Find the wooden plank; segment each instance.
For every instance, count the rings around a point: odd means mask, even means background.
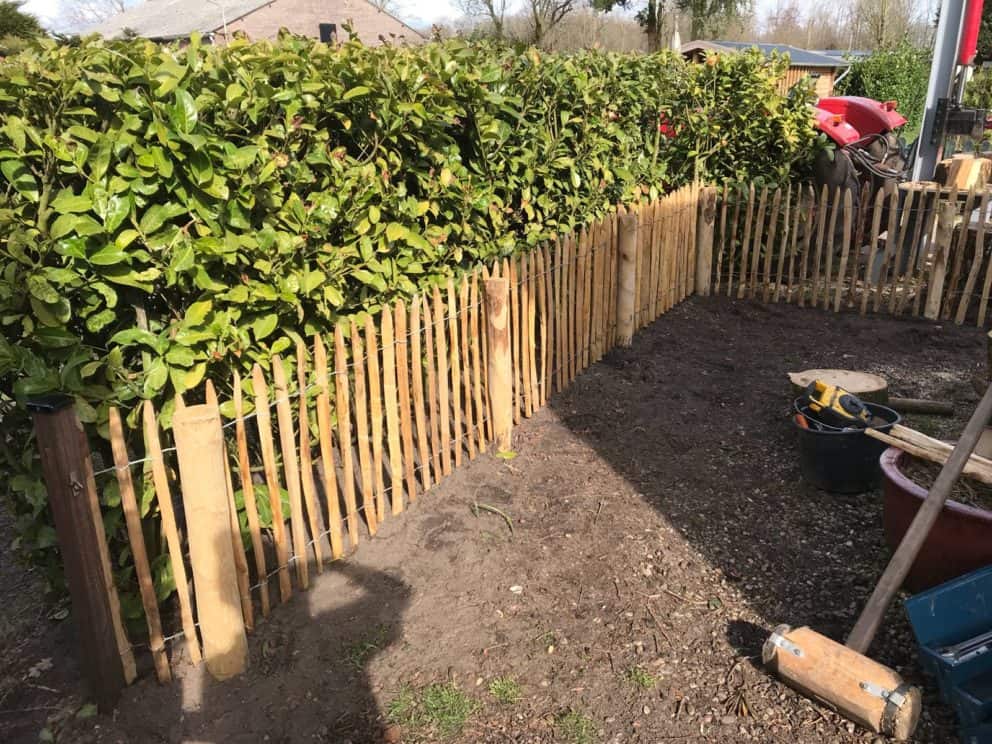
[[[321,335],[315,335],[313,344],[314,352],[315,382],[318,389],[316,405],[319,445],[322,468],[321,474],[328,518],[328,533],[332,559],[337,560],[343,556],[343,539],[339,495],[334,454],[328,367],[326,350]],[[347,385],[347,379],[335,379],[335,385],[342,384]]]
[[[362,338],[356,323],[351,320],[350,327],[351,346],[354,375],[354,404],[357,446],[361,479],[362,506],[370,536],[374,536],[378,528],[378,512],[374,492],[374,482],[368,414],[368,396],[366,386],[366,354]]]
[[[396,301],[393,312],[396,343],[395,353],[396,367],[396,382],[399,399],[399,419],[403,466],[408,502],[415,502],[417,497],[416,469],[415,465],[416,453],[413,440],[413,416],[411,406],[411,390],[409,368],[409,352],[408,319],[406,304],[401,299]],[[426,455],[422,461],[422,468],[426,470],[428,461]]]
[[[764,275],[762,293],[762,301],[766,303],[770,301],[771,296],[772,258],[775,251],[775,239],[777,235],[778,225],[780,218],[782,192],[780,188],[776,188],[773,196],[770,217],[770,222],[764,260]],[[786,205],[785,226],[782,232],[787,235],[788,207]],[[780,248],[779,253],[783,253]]]
[[[169,660],[166,652],[157,599],[142,528],[141,520],[130,470],[129,459],[118,409],[112,405],[109,410],[109,432],[116,476],[126,525],[132,560],[149,633],[149,644],[159,682],[164,683],[171,681]]]
[[[471,353],[469,333],[470,308],[469,303],[469,285],[468,276],[464,275],[458,289],[458,324],[460,331],[461,373],[461,386],[462,390],[464,418],[464,436],[469,458],[474,459],[477,453],[475,437],[476,433],[474,424],[471,376]]]
[[[825,257],[825,273],[823,289],[823,309],[829,309],[831,304],[831,282],[833,273],[834,237],[836,233],[836,226],[839,214],[842,210],[842,191],[839,186],[835,191],[828,229],[826,234]]]
[[[241,601],[243,619],[246,630],[254,630],[253,608],[245,549],[242,541],[240,528],[227,449],[225,444],[223,451],[223,467],[225,478],[228,504],[230,535],[238,588]],[[219,412],[219,401],[212,381],[208,379],[205,384],[205,399],[207,404],[217,407]]]
[[[309,400],[306,365],[307,357],[306,350],[302,340],[298,340],[296,349],[297,367],[297,379],[299,395],[298,419],[301,480],[303,499],[311,536],[317,574],[323,573],[323,553],[320,523],[321,519],[318,510],[310,437]]]
[[[881,219],[885,194],[885,190],[881,188],[877,191],[874,201],[871,233],[864,289],[861,301],[860,314],[865,316],[873,284],[872,277],[880,237]]]
[[[752,299],[756,297],[760,256],[763,244],[763,240],[766,230],[766,212],[768,192],[768,186],[763,186],[760,193],[758,210],[754,226],[753,242],[751,248],[751,261],[747,291],[747,298]]]
[[[795,190],[797,197],[797,211],[799,207],[798,203],[799,185],[795,188],[789,187],[786,191],[786,198],[783,219],[783,230],[781,242],[778,252],[774,285],[774,291],[771,296],[772,303],[778,303],[782,294],[783,280],[786,256],[790,251],[790,238],[794,234],[790,229],[791,225],[790,221],[793,191]]]
[[[966,279],[965,286],[961,294],[955,319],[956,325],[961,325],[964,321],[984,258],[984,238],[989,196],[989,191],[983,188],[979,208],[980,220],[975,234],[974,249],[971,266]],[[966,212],[962,232],[969,233],[969,225],[971,218],[971,212]]]
[[[193,405],[175,413],[172,421],[182,487],[196,604],[206,668],[215,679],[224,680],[243,672],[248,665],[248,649],[242,611],[240,607],[235,562],[230,550],[230,510],[225,491],[227,487],[223,464],[226,459],[224,436],[217,405]]]
[[[945,289],[943,309],[941,315],[942,319],[950,319],[954,311],[954,301],[959,295],[959,284],[961,271],[969,233],[968,225],[974,208],[975,190],[973,185],[969,190],[965,202],[957,240],[953,247],[953,254],[952,269],[949,283]]]
[[[433,290],[433,310],[435,337],[437,356],[437,380],[439,411],[442,472],[445,476],[452,472],[452,444],[448,352],[446,320],[447,315],[446,308],[439,287],[435,286]]]
[[[183,549],[176,522],[171,493],[163,456],[155,410],[152,401],[144,400],[142,416],[146,457],[150,460],[153,482],[162,524],[162,528],[168,549],[180,612],[181,623],[187,652],[193,665],[199,664],[202,657],[193,616],[191,599],[183,554]],[[240,379],[235,372],[235,382],[240,395]]]
[[[471,275],[469,287],[469,333],[471,352],[471,379],[470,386],[474,407],[475,434],[479,453],[485,452],[487,440],[484,423],[487,418],[483,395],[482,376],[482,356],[480,347],[483,343],[483,337],[480,330],[479,311],[480,298],[479,293],[479,272],[475,271]]]
[[[383,442],[384,438],[384,419],[382,405],[382,387],[379,356],[380,350],[375,323],[370,315],[366,315],[364,324],[365,346],[365,353],[367,364],[367,393],[369,399],[373,478],[377,521],[381,524],[385,519],[386,490],[384,478]]]
[[[431,459],[434,481],[439,482],[442,476],[441,457],[441,432],[438,417],[439,411],[437,377],[435,367],[434,322],[431,304],[426,293],[422,299],[422,305],[425,335],[425,343],[424,356],[427,372],[428,409],[431,439]]]
[[[842,204],[842,211],[843,217],[842,228],[843,232],[842,239],[842,247],[837,276],[834,300],[834,313],[839,312],[843,295],[852,235],[853,203],[851,190],[847,189],[843,191]],[[851,290],[852,294],[854,288],[852,284]]]
[[[382,370],[383,408],[385,412],[390,473],[390,506],[392,515],[400,514],[404,509],[403,487],[403,456],[401,448],[399,397],[397,388],[396,353],[392,312],[388,305],[383,307],[381,318]]]
[[[304,590],[309,587],[309,574],[306,532],[304,522],[300,474],[295,442],[292,412],[284,366],[279,355],[274,355],[272,359],[272,370],[276,401],[276,407],[284,475],[289,496],[290,514],[290,524],[298,585]]]
[[[742,196],[735,187],[734,194],[734,207],[731,222],[731,229],[729,233],[729,240],[727,269],[728,273],[727,282],[727,296],[732,297],[735,264],[737,260],[737,233],[742,201]]]
[[[351,547],[357,546],[359,541],[358,522],[358,512],[352,444],[351,413],[349,385],[348,362],[345,343],[344,332],[340,323],[335,326],[334,333],[335,357],[335,380],[336,416],[338,431],[338,442],[342,465],[342,488],[346,512],[345,516]]]
[[[292,593],[289,571],[289,552],[285,530],[285,523],[281,501],[281,485],[278,478],[271,424],[270,410],[266,384],[261,367],[257,363],[253,368],[252,386],[255,400],[256,421],[272,521],[273,540],[276,550],[280,596],[283,602],[288,601]]]
[[[737,298],[742,300],[745,296],[748,282],[748,272],[750,249],[755,203],[755,188],[753,183],[749,185],[747,207],[747,211],[745,221],[745,229],[742,243],[740,273],[740,279],[738,287]]]
[[[727,205],[729,185],[725,180],[721,198],[720,214],[718,248],[716,267],[716,275],[713,281],[713,294],[719,294],[721,283],[724,257],[727,241]]]

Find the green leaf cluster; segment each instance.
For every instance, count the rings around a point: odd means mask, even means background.
[[[8,490],[22,519],[22,547],[42,557],[51,553],[50,525],[23,403],[29,395],[54,391],[72,394],[81,420],[105,437],[109,406],[122,406],[134,428],[142,399],[152,399],[168,427],[174,398],[211,378],[225,391],[235,370],[244,373],[313,334],[329,332],[341,317],[377,312],[383,305],[484,261],[514,254],[603,215],[617,204],[639,201],[696,178],[786,178],[812,132],[805,94],[783,98],[776,90],[783,63],[749,53],[692,66],[675,55],[551,54],[455,40],[416,47],[366,47],[355,41],[335,47],[285,35],[273,42],[164,46],[148,41],[86,39],[70,46],[44,40],[0,64],[0,399],[4,406],[4,469],[26,477]],[[109,486],[104,499],[111,545],[124,545],[118,505]],[[675,125],[671,139],[658,130],[662,113]],[[109,464],[105,442],[93,441],[93,450]],[[148,540],[158,556],[158,532]]]

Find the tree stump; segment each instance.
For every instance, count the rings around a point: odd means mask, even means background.
[[[811,369],[798,372],[788,372],[794,398],[802,395],[809,384],[818,379],[840,387],[857,396],[864,401],[886,405],[889,399],[887,382],[880,376],[864,372],[838,369]]]

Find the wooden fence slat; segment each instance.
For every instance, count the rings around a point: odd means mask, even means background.
[[[526,255],[526,260],[528,264],[527,283],[527,328],[528,350],[527,354],[530,394],[530,407],[529,416],[535,415],[540,406],[538,369],[537,358],[539,341],[537,337],[537,285],[536,276],[538,272],[536,250],[532,249]]]
[[[894,243],[894,249],[892,259],[892,274],[891,287],[888,302],[888,314],[895,314],[896,303],[901,289],[905,282],[905,271],[900,272],[903,255],[905,249],[906,237],[909,226],[909,221],[912,215],[912,203],[916,190],[907,192],[902,206],[898,229],[898,241]],[[900,197],[897,195],[896,200],[897,205]],[[900,190],[896,189],[898,195]]]
[[[531,360],[534,350],[533,339],[531,335],[530,316],[529,310],[530,306],[530,253],[526,253],[519,256],[519,265],[517,278],[520,319],[520,358],[518,363],[521,382],[521,394],[522,416],[530,417],[534,411],[531,371]]]
[[[864,244],[864,236],[867,223],[868,207],[870,192],[870,183],[864,183],[860,193],[858,208],[855,211],[855,224],[850,264],[851,268],[847,306],[853,309],[856,305],[856,297],[859,285],[859,278],[861,259],[861,249]]]
[[[343,555],[343,539],[339,495],[334,454],[327,355],[321,335],[315,335],[313,345],[314,351],[315,383],[318,389],[316,404],[319,446],[321,461],[321,477],[325,496],[328,519],[327,527],[332,559],[336,560]],[[348,383],[346,378],[342,380],[336,380],[335,385]]]
[[[963,218],[958,234],[957,240],[953,247],[953,266],[948,284],[944,296],[944,303],[941,318],[950,319],[954,312],[954,303],[959,294],[959,284],[961,271],[968,238],[970,231],[968,227],[974,207],[975,187],[971,186],[965,201],[964,208],[961,214]]]
[[[368,414],[368,396],[366,386],[366,353],[360,331],[356,323],[351,321],[350,326],[351,346],[355,388],[354,400],[357,446],[361,478],[362,506],[370,536],[374,536],[378,528],[378,510],[374,493],[374,482]]]
[[[567,274],[566,257],[567,237],[559,235],[556,239],[553,260],[556,271],[553,275],[554,285],[555,331],[555,358],[552,367],[556,391],[564,390],[565,380],[565,361],[567,357],[567,349],[566,344],[567,338],[564,302],[564,282]]]
[[[649,279],[648,283],[649,291],[646,299],[647,313],[645,320],[645,325],[660,316],[667,304],[668,296],[663,287],[663,264],[668,254],[665,249],[669,235],[663,231],[665,226],[663,222],[665,213],[667,209],[665,205],[666,198],[657,199],[649,206],[648,219],[644,236],[649,258]]]
[[[348,362],[343,328],[340,323],[335,326],[334,333],[335,359],[335,392],[339,450],[342,464],[342,487],[346,512],[345,516],[350,544],[354,548],[359,542],[357,497],[356,492],[354,462],[352,451],[351,409],[349,385]]]
[[[312,538],[312,545],[317,573],[323,573],[323,553],[321,533],[322,518],[317,503],[310,438],[309,401],[306,364],[307,354],[302,340],[298,340],[296,348],[297,370],[297,381],[299,394],[298,419],[301,482],[303,501]]]
[[[616,322],[617,294],[619,290],[618,278],[619,224],[619,212],[614,212],[611,217],[609,265],[610,277],[609,281],[610,293],[607,306],[608,314],[607,337],[606,350],[612,349],[616,342]],[[550,272],[547,278],[549,285],[549,294],[554,276]],[[557,326],[552,326],[551,335],[555,336],[558,332]],[[549,324],[554,319],[549,318]],[[549,306],[551,301],[549,295]]]
[[[755,188],[753,182],[749,186],[744,236],[742,242],[741,254],[740,277],[738,286],[737,299],[744,299],[748,281],[748,272],[751,236],[754,216],[755,198]]]
[[[896,315],[901,315],[908,302],[910,291],[917,297],[921,288],[917,286],[917,266],[919,261],[920,249],[924,241],[929,242],[930,238],[929,230],[932,230],[933,220],[935,213],[935,198],[933,204],[928,198],[929,189],[925,185],[919,192],[919,203],[916,208],[915,226],[903,283],[903,289],[896,310]],[[929,227],[924,231],[925,225]]]
[[[411,393],[409,367],[409,354],[407,309],[403,299],[398,299],[394,306],[394,326],[396,342],[395,354],[396,368],[396,382],[399,399],[399,421],[402,451],[402,461],[408,501],[411,503],[416,501],[417,495],[415,452],[413,441],[413,422],[411,404]],[[422,462],[423,467],[428,466],[426,457]]]
[[[790,186],[786,191],[786,199],[783,220],[783,232],[778,254],[774,291],[771,297],[772,303],[778,303],[782,293],[782,287],[786,255],[790,252],[791,222],[791,211],[793,190],[798,196],[799,190],[798,186],[794,189]],[[797,211],[799,206],[797,197]]]
[[[504,275],[509,281],[512,367],[513,369],[513,408],[514,424],[519,424],[524,403],[522,372],[521,305],[518,283],[520,274],[517,264],[519,260],[519,256],[512,259],[504,259]]]
[[[386,488],[384,478],[383,440],[384,436],[384,418],[383,414],[381,377],[379,357],[380,351],[376,328],[372,317],[367,315],[364,322],[365,352],[367,367],[367,393],[369,401],[372,456],[372,466],[377,522],[382,523],[385,519]]]
[[[446,320],[448,313],[439,287],[435,286],[433,290],[433,312],[437,366],[436,366],[439,413],[442,474],[447,475],[452,472],[452,444],[448,349]]]
[[[925,306],[930,294],[930,283],[932,279],[933,262],[939,248],[938,241],[940,234],[940,218],[944,211],[941,196],[942,189],[935,184],[935,191],[934,204],[932,209],[933,217],[927,249],[920,269],[919,284],[920,288],[914,300],[913,314],[917,317],[926,311]],[[947,198],[948,203],[956,203],[957,197],[957,186],[952,186]],[[926,285],[927,291],[924,298],[923,286]]]
[[[806,190],[802,185],[796,187],[796,208],[793,217],[793,223],[788,263],[785,296],[785,303],[792,302],[794,284],[796,259],[799,242],[800,223],[805,224],[805,217],[810,206],[810,199],[804,198]],[[808,234],[808,230],[804,231]]]
[[[423,491],[426,493],[431,488],[431,456],[423,387],[424,371],[424,356],[421,346],[421,298],[413,297],[410,303],[410,354],[411,362],[410,373],[412,387],[417,450],[420,463],[420,474]]]
[[[961,295],[955,320],[956,324],[961,325],[964,321],[971,298],[984,257],[984,242],[989,196],[989,190],[983,187],[979,207],[979,223],[975,235],[973,259],[971,268],[967,276],[966,283]],[[968,233],[971,219],[971,211],[966,211],[964,215],[964,222],[962,226],[962,233]]]
[[[889,205],[889,211],[884,252],[879,271],[879,279],[873,305],[873,312],[879,312],[882,299],[888,284],[890,266],[893,262],[899,245],[898,230],[898,209],[899,193],[897,188],[891,185],[886,187]]]
[[[733,287],[733,283],[737,258],[737,232],[739,225],[741,206],[743,200],[743,196],[740,192],[739,188],[735,188],[734,193],[734,207],[732,215],[730,231],[728,233],[729,241],[727,263],[728,271],[726,297],[732,297]]]
[[[424,355],[427,371],[427,382],[428,406],[431,441],[431,461],[433,469],[433,478],[435,482],[439,482],[442,476],[441,453],[442,449],[441,438],[441,432],[438,418],[439,412],[437,376],[435,367],[434,318],[430,301],[426,292],[422,299],[422,306],[425,335],[425,344]]]
[[[453,416],[453,429],[454,467],[460,467],[462,460],[462,443],[464,436],[462,426],[461,385],[461,356],[459,346],[459,335],[457,295],[454,285],[453,279],[449,277],[446,286],[446,316],[445,325],[449,338],[449,365],[450,375],[451,409]]]
[[[461,369],[461,382],[464,416],[464,435],[469,458],[474,459],[477,453],[475,436],[476,434],[474,422],[471,377],[471,353],[469,333],[470,310],[469,303],[469,281],[467,275],[462,278],[458,288],[458,316],[460,331]]]
[[[777,187],[773,195],[769,222],[769,226],[764,258],[764,275],[762,291],[762,302],[769,302],[771,293],[772,259],[775,252],[775,240],[777,233],[780,216],[782,192]],[[787,233],[787,224],[783,229],[783,233]],[[786,213],[786,223],[788,218]]]
[[[254,629],[254,619],[246,554],[241,535],[237,509],[234,497],[233,481],[226,447],[225,446],[223,467],[227,493],[232,549],[239,593],[242,609],[242,615],[246,630],[250,631]],[[219,401],[212,380],[208,379],[205,384],[205,397],[206,403],[219,408]]]
[[[986,270],[978,314],[977,326],[984,327],[987,313],[989,296],[992,289],[992,260],[990,260]],[[988,217],[987,213],[981,213],[980,220],[984,230],[984,224]],[[984,246],[982,246],[983,250],[984,253]]]
[[[252,551],[258,578],[261,606],[263,617],[268,617],[270,605],[267,569],[254,485],[252,478],[244,414],[244,406],[241,376],[235,369],[234,376],[233,397],[235,417],[235,430],[239,469],[239,478],[241,483],[243,499],[252,545]]]
[[[386,431],[390,471],[390,505],[392,514],[396,515],[402,512],[404,507],[403,490],[403,455],[401,449],[399,395],[397,387],[396,345],[394,335],[392,310],[388,305],[383,307],[380,323],[381,327],[382,361],[383,404],[386,420]]]
[[[805,227],[803,240],[798,289],[796,300],[799,307],[804,307],[806,296],[806,286],[808,271],[808,264],[813,244],[813,236],[818,215],[818,206],[817,197],[814,189],[810,187],[807,194],[808,198],[808,206],[804,218]]]
[[[765,234],[766,228],[765,222],[768,192],[768,186],[763,186],[760,193],[758,210],[754,226],[753,242],[751,248],[751,261],[747,291],[747,296],[750,300],[755,297],[757,289],[759,261],[763,243],[762,240]]]
[[[295,558],[297,580],[302,590],[309,587],[309,575],[306,532],[304,523],[300,474],[295,442],[292,412],[285,372],[280,355],[274,355],[272,359],[272,369],[276,400],[276,407],[284,474],[289,496],[291,533]]]
[[[142,415],[146,457],[150,460],[155,493],[160,512],[163,532],[166,540],[180,611],[181,623],[187,651],[191,662],[196,666],[203,659],[193,617],[191,596],[189,591],[188,578],[183,557],[184,553],[175,518],[175,514],[159,434],[159,428],[153,403],[149,400],[144,400]]]
[[[924,312],[924,316],[932,321],[938,319],[942,303],[942,296],[945,289],[945,281],[956,216],[956,202],[950,200],[941,204],[941,210],[938,220],[938,226],[936,246],[928,273],[928,290]]]
[[[846,272],[852,237],[852,191],[846,188],[843,193],[842,206],[843,221],[842,226],[842,250],[838,269],[834,302],[834,313],[839,312],[845,285]],[[851,291],[853,294],[854,288],[852,283]]]
[[[839,186],[835,191],[833,203],[830,212],[829,224],[825,238],[825,263],[823,289],[823,309],[829,309],[831,304],[831,285],[833,269],[834,239],[838,217],[842,209],[842,190]]]
[[[828,187],[824,185],[821,191],[821,196],[817,213],[817,225],[813,271],[811,286],[810,306],[816,308],[819,303],[820,269],[824,242],[827,226],[827,217],[829,209],[829,194]]]
[[[256,364],[253,368],[252,386],[255,399],[256,419],[272,521],[273,540],[276,550],[280,596],[283,602],[288,601],[292,593],[289,571],[289,552],[285,530],[285,522],[281,501],[281,487],[277,472],[266,382],[260,365]]]
[[[885,195],[885,190],[880,188],[877,192],[874,200],[871,235],[864,287],[861,303],[860,314],[865,315],[868,307],[869,297],[872,293],[873,283],[872,277],[880,238],[881,219]]]
[[[717,246],[716,271],[713,281],[713,294],[719,294],[723,267],[723,261],[727,237],[727,204],[729,185],[725,180],[723,187],[720,210],[719,237],[715,242]]]
[[[131,474],[128,455],[118,408],[112,406],[109,410],[109,428],[116,478],[118,483],[135,573],[138,581],[140,595],[149,632],[149,644],[159,682],[164,683],[171,681],[169,661],[166,651],[156,595]]]
[[[482,381],[483,377],[482,357],[480,347],[483,343],[480,331],[479,314],[480,299],[479,290],[479,271],[472,273],[469,285],[469,336],[471,352],[471,377],[470,388],[474,410],[475,433],[479,454],[485,452],[487,439],[485,431],[486,411],[484,404]]]
[[[540,388],[539,402],[542,407],[546,404],[550,393],[550,384],[549,375],[553,343],[552,316],[551,311],[550,284],[551,280],[547,244],[543,244],[538,252],[538,264],[539,270],[537,279],[539,307],[539,329],[541,341],[540,370]]]

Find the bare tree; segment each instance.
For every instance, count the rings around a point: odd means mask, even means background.
[[[481,19],[491,24],[493,33],[496,38],[503,38],[507,0],[457,0],[457,5],[465,16],[475,19]]]
[[[68,0],[65,5],[65,17],[73,27],[80,30],[105,20],[124,11],[126,6],[123,0]]]
[[[394,13],[397,9],[395,0],[368,0],[371,5],[382,11],[389,13]]]
[[[564,18],[576,8],[577,0],[529,0],[529,13],[531,25],[531,42],[537,46],[541,45],[548,33]]]

